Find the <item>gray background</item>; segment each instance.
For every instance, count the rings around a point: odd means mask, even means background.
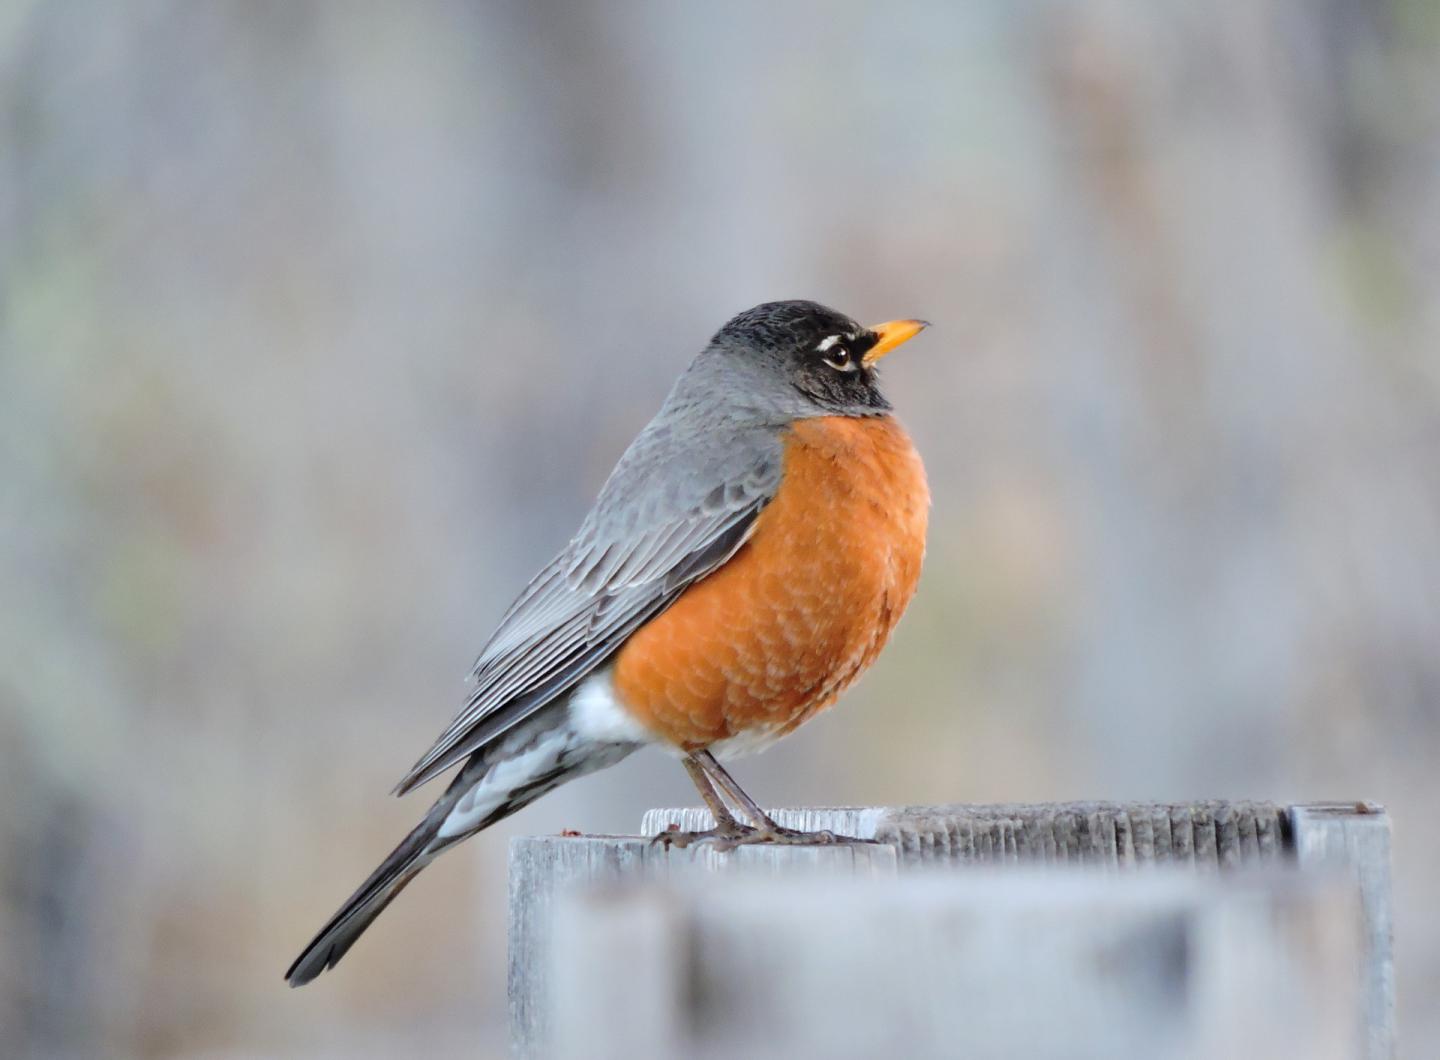
[[[514,592],[569,537],[615,458],[698,347],[732,312],[774,297],[816,297],[867,321],[923,315],[936,327],[886,363],[888,391],[927,459],[935,500],[926,576],[889,652],[835,711],[737,773],[765,802],[818,804],[1114,798],[1372,798],[1395,814],[1401,1019],[1409,1055],[1430,1055],[1440,1037],[1440,927],[1433,814],[1440,785],[1440,8],[1426,0],[1278,0],[1181,4],[1098,0],[923,4],[125,3],[0,1],[0,1053],[110,1056],[483,1055],[503,1049],[503,868],[508,835],[557,829],[628,830],[647,806],[694,801],[682,770],[652,754],[564,790],[440,862],[405,894],[336,973],[295,994],[279,978],[299,946],[422,811],[428,791],[398,803],[385,793],[458,708],[466,666]]]

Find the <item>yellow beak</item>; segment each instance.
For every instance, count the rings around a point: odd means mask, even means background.
[[[867,368],[892,351],[912,338],[929,325],[927,321],[912,319],[905,319],[886,322],[868,329],[879,339],[862,357],[862,362]]]

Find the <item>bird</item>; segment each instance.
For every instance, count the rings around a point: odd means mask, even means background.
[[[677,755],[716,821],[711,830],[657,836],[670,845],[837,842],[847,838],[779,826],[734,780],[721,762],[766,748],[833,703],[877,657],[916,590],[924,554],[930,497],[921,458],[878,386],[877,362],[929,325],[920,319],[899,319],[869,327],[812,300],[787,300],[761,304],[729,319],[682,373],[657,413],[622,455],[573,539],[523,588],[478,656],[465,706],[394,790],[403,795],[459,764],[459,770],[422,820],[317,933],[284,974],[290,986],[304,985],[335,965],[386,906],[435,857],[570,780],[616,764],[641,747],[658,747]]]

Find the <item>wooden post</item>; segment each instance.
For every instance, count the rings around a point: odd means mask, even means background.
[[[1365,1060],[1392,1060],[1395,1054],[1395,987],[1391,937],[1390,820],[1383,807],[1367,802],[1308,804],[1285,807],[1265,802],[1207,801],[1181,804],[1083,802],[1055,804],[964,805],[776,810],[777,819],[790,826],[876,839],[896,846],[902,871],[928,865],[1012,864],[1082,864],[1118,869],[1164,864],[1188,865],[1202,872],[1268,864],[1339,867],[1358,880],[1364,929],[1361,974],[1366,999]],[[640,831],[648,836],[673,825],[686,829],[709,828],[709,813],[700,809],[663,809],[647,812]]]
[[[1228,881],[1171,871],[1108,878],[1076,868],[954,874],[916,873],[886,881],[761,879],[694,881],[574,895],[558,904],[552,948],[553,1034],[545,1054],[561,1060],[627,1060],[632,1057],[867,1058],[890,1056],[908,1060],[1095,1057],[1110,1060],[1353,1060],[1359,1038],[1358,923],[1351,881],[1280,872]]]
[[[744,848],[724,854],[707,845],[671,852],[634,837],[546,837],[514,840],[511,849],[510,999],[514,1042],[521,1056],[550,1055],[549,1028],[553,917],[568,904],[564,893],[604,887],[609,913],[594,920],[594,931],[611,934],[586,944],[632,953],[627,975],[658,990],[675,978],[672,930],[690,923],[686,904],[651,894],[650,905],[633,903],[633,889],[667,884],[685,896],[720,871],[736,877],[726,888],[759,874],[778,892],[792,875],[809,873],[808,890],[818,893],[816,875],[834,884],[856,877],[885,879],[888,890],[902,886],[922,868],[940,872],[953,886],[970,882],[976,873],[955,868],[990,864],[1098,867],[1116,885],[1123,869],[1152,867],[1141,878],[1165,875],[1158,867],[1172,865],[1198,870],[1224,892],[1246,876],[1228,869],[1293,867],[1359,878],[1364,911],[1360,977],[1366,997],[1364,1051],[1316,1055],[1359,1055],[1375,1060],[1393,1057],[1393,973],[1389,944],[1388,819],[1378,807],[1280,807],[1273,804],[1212,802],[1181,805],[1082,803],[1078,804],[774,810],[780,823],[874,839],[878,844],[828,847]],[[579,989],[588,959],[560,962],[558,973],[571,1029],[601,1023],[608,1006],[601,988]],[[647,813],[642,831],[651,835],[674,823],[685,829],[709,827],[709,815],[697,810],[664,810]],[[686,1042],[683,1011],[648,1012],[675,1042]],[[643,1055],[657,1040],[631,1041],[632,1055]],[[1249,955],[1260,964],[1281,959],[1257,951]],[[1107,920],[1075,913],[1107,931]],[[590,930],[575,923],[577,938]]]
[[[895,878],[897,867],[895,848],[884,844],[767,847],[751,846],[724,853],[705,843],[683,849],[668,849],[640,837],[580,837],[546,836],[517,838],[511,841],[509,875],[509,953],[508,988],[512,1043],[519,1056],[548,1056],[549,971],[555,907],[567,890],[608,889],[667,881],[679,883],[719,873],[731,876]],[[651,978],[657,969],[637,965],[628,974]],[[649,938],[643,928],[637,939]]]
[[[1286,837],[1291,822],[1285,808],[1271,803],[1210,801],[1178,804],[1080,802],[1055,804],[954,805],[899,807],[781,809],[774,811],[781,824],[808,830],[822,829],[896,845],[903,866],[966,863],[1074,863],[1122,867],[1175,862],[1207,870],[1284,861],[1289,855]],[[653,835],[671,826],[694,831],[712,826],[708,812],[702,809],[661,809],[645,814],[641,834]]]
[[[1290,808],[1295,859],[1302,868],[1335,867],[1350,873],[1358,883],[1362,906],[1362,927],[1365,952],[1366,1056],[1370,1060],[1390,1060],[1395,1054],[1395,993],[1391,904],[1390,826],[1388,816],[1379,805],[1359,803],[1301,805]]]

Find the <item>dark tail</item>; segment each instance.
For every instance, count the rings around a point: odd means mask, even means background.
[[[322,928],[286,972],[285,978],[291,987],[304,985],[337,964],[357,939],[414,877],[437,856],[464,836],[439,838],[438,834],[446,818],[465,794],[483,781],[490,768],[484,750],[473,754],[422,820],[371,874]],[[478,823],[471,835],[523,806],[523,802],[505,806],[504,811]]]
[[[639,745],[575,743],[564,729],[540,734],[540,738],[558,740],[554,758],[536,762],[536,770],[529,776],[507,777],[507,787],[498,792],[489,812],[467,824],[463,833],[440,836],[441,827],[463,797],[487,781],[493,749],[483,749],[472,756],[418,826],[391,853],[324,926],[285,973],[291,987],[302,986],[336,965],[370,924],[420,871],[443,851],[500,820],[568,780],[619,761]]]
[[[324,971],[334,967],[371,923],[436,854],[427,850],[445,816],[432,810],[425,819],[403,840],[322,928],[286,972],[285,978],[291,987],[303,986]],[[450,801],[447,797],[436,806]]]

